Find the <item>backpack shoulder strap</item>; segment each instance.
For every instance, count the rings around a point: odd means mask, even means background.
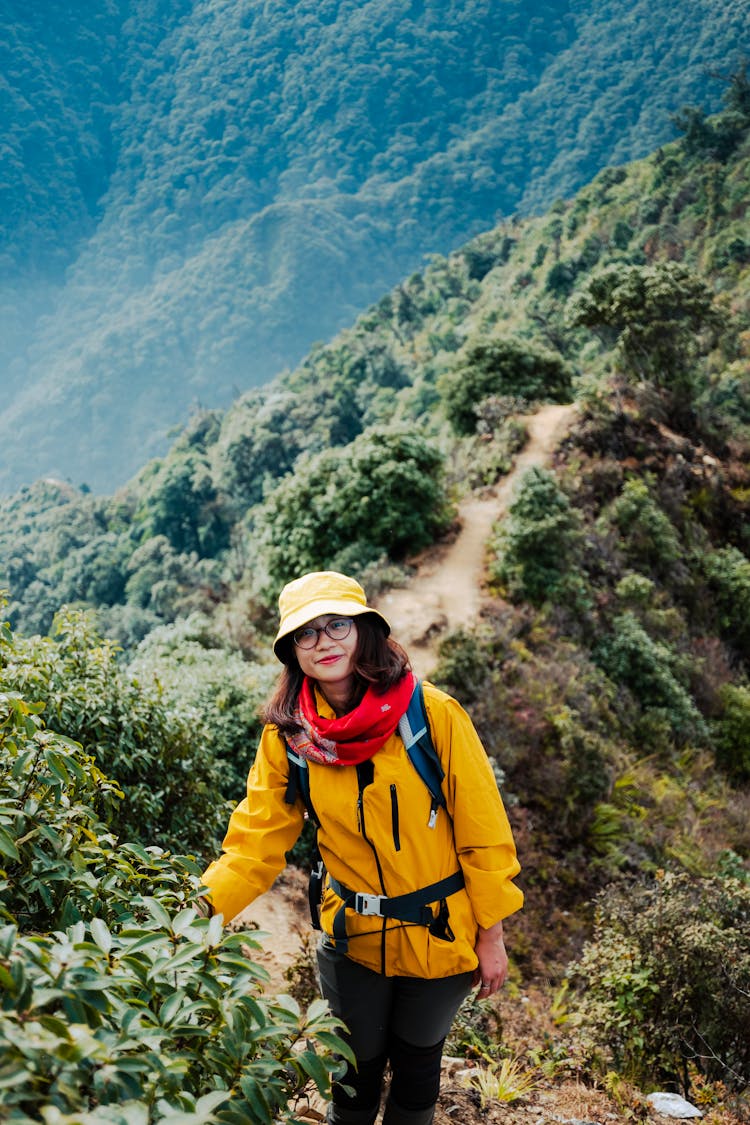
[[[285,795],[285,803],[294,804],[299,795],[302,799],[309,819],[318,827],[319,823],[311,798],[308,763],[306,759],[299,755],[286,742],[286,750],[289,768],[288,780]]]
[[[311,799],[308,762],[285,742],[289,769],[285,800],[286,804],[295,804],[298,796],[302,798],[308,818],[314,826],[315,833],[310,856],[310,875],[308,889],[308,896],[312,925],[317,930],[321,929],[319,913],[325,878],[325,869],[319,849],[317,835],[320,824]]]
[[[411,762],[430,793],[431,803],[429,826],[434,828],[439,808],[446,808],[446,801],[442,788],[445,773],[433,743],[425,707],[423,690],[421,682],[417,681],[407,710],[400,720],[398,729]]]

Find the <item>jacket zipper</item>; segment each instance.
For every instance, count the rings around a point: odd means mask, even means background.
[[[394,845],[396,851],[400,851],[401,846],[400,841],[398,800],[397,789],[396,785],[392,783],[390,786],[392,822],[392,826]]]
[[[368,837],[366,828],[363,797],[365,787],[373,781],[374,769],[371,760],[356,766],[359,789],[357,803],[357,814],[358,826],[363,838],[371,849],[375,860],[381,892],[385,897],[386,893],[382,868],[376,847]],[[383,917],[381,933],[381,972],[385,975],[386,967],[386,925],[387,919]]]

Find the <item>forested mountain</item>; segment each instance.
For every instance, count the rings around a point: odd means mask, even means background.
[[[439,1],[409,7],[386,0],[286,3],[249,0],[112,0],[107,5],[72,3],[63,12],[2,0],[2,251],[0,284],[3,409],[0,424],[5,488],[49,474],[100,489],[120,484],[151,453],[163,451],[165,432],[193,406],[224,407],[239,393],[298,361],[314,340],[328,337],[433,252],[446,252],[506,214],[534,211],[571,192],[602,167],[649,151],[671,134],[670,114],[687,102],[716,107],[728,71],[748,41],[746,0],[617,4],[615,0]]]
[[[711,1125],[742,1125],[750,1119],[750,520],[750,241],[747,222],[750,163],[750,78],[740,67],[727,88],[722,113],[679,112],[680,138],[639,162],[603,170],[575,196],[536,218],[507,220],[402,281],[328,344],[316,346],[295,369],[239,397],[228,409],[196,412],[164,457],[153,459],[112,496],[98,497],[52,480],[24,487],[0,505],[0,549],[13,626],[0,625],[0,908],[0,933],[0,1058],[7,1100],[19,1120],[48,1108],[101,1121],[158,1120],[175,1108],[207,1120],[273,1119],[312,1075],[324,1089],[331,1043],[319,1009],[256,1005],[247,953],[191,909],[200,869],[195,852],[212,852],[254,752],[258,709],[277,667],[269,656],[278,587],[301,569],[334,565],[360,576],[371,595],[403,580],[417,552],[451,534],[456,497],[501,482],[526,439],[525,417],[539,402],[576,400],[578,417],[549,470],[529,470],[487,549],[489,591],[479,623],[443,637],[433,678],[469,708],[501,782],[523,863],[524,908],[509,927],[513,986],[529,998],[513,1053],[489,1009],[477,1004],[461,1013],[451,1051],[486,1058],[488,1098],[521,1097],[513,1078],[607,1090],[613,1120],[655,1120],[642,1094],[657,1087],[689,1093]],[[294,1053],[284,1029],[308,1048]]]

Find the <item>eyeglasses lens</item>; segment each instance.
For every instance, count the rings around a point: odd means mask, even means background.
[[[353,623],[351,619],[342,618],[329,621],[325,626],[319,628],[308,626],[297,630],[293,635],[294,644],[303,649],[312,649],[317,645],[319,634],[324,631],[327,636],[334,640],[345,640],[350,633]]]

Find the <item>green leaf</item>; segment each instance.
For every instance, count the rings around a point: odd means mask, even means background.
[[[330,1087],[330,1074],[320,1057],[312,1051],[306,1050],[295,1056],[295,1061],[303,1071],[307,1075],[312,1078],[321,1094],[325,1094]]]
[[[245,1076],[240,1081],[240,1088],[255,1116],[258,1125],[265,1125],[273,1121],[273,1111],[263,1095],[262,1088],[256,1079],[250,1076]]]
[[[172,925],[172,921],[169,914],[164,907],[156,898],[144,896],[141,901],[146,908],[148,912],[157,925],[167,930],[171,930]]]
[[[111,952],[112,946],[112,936],[106,924],[99,918],[93,918],[90,923],[90,929],[92,938],[101,951],[107,955]]]
[[[5,829],[0,827],[0,852],[7,857],[16,861],[20,860],[19,853],[11,836]]]

